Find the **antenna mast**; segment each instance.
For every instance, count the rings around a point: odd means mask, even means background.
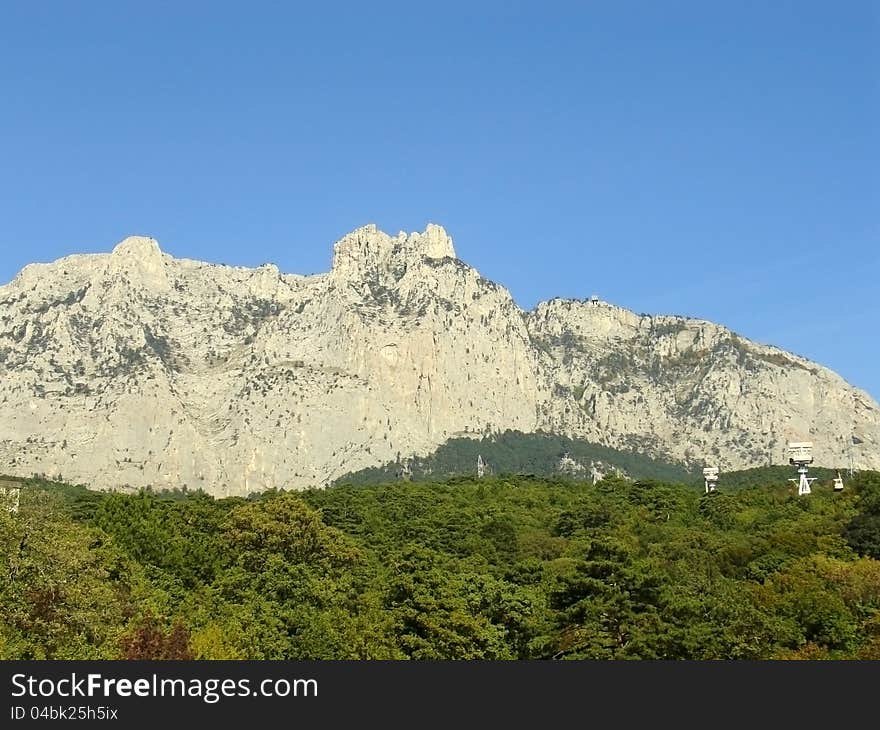
[[[849,456],[849,477],[852,478],[854,470],[854,466],[853,447],[856,443],[861,443],[861,440],[856,437],[854,432],[853,434],[852,432],[849,442],[848,452]]]

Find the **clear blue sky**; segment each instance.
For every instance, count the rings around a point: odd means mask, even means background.
[[[441,222],[454,237],[459,256],[508,288],[524,308],[552,296],[585,297],[591,294],[640,312],[685,314],[716,320],[757,341],[776,344],[835,368],[847,379],[880,397],[880,142],[880,11],[876,2],[503,2],[433,3],[5,2],[0,9],[0,279],[7,282],[26,263],[86,251],[106,251],[127,234],[151,234],[171,254],[239,265],[274,262],[287,272],[327,271],[332,241],[368,221],[392,233]]]

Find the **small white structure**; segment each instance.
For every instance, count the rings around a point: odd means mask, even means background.
[[[787,454],[789,459],[789,463],[793,465],[799,463],[803,463],[808,464],[813,462],[812,450],[813,446],[813,442],[789,442],[787,446]]]
[[[0,505],[8,511],[14,514],[19,513],[20,503],[20,488],[16,486],[12,486],[12,483],[7,483],[0,485]]]
[[[715,491],[719,477],[719,467],[705,467],[703,471],[705,486],[705,492]]]
[[[798,480],[793,478],[788,481],[798,482],[798,495],[806,495],[811,493],[811,485],[815,478],[808,478],[808,465],[813,462],[812,450],[813,446],[812,442],[789,442],[787,446],[787,452],[789,459],[791,465],[797,466],[799,476]]]
[[[486,464],[482,458],[482,456],[478,454],[477,465],[477,478],[484,478],[486,471]]]
[[[839,470],[837,473],[837,477],[833,480],[834,484],[833,488],[836,493],[844,489],[843,481]]]

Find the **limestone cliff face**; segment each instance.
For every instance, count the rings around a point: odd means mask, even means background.
[[[557,395],[543,407],[541,420],[547,430],[574,433],[620,448],[626,447],[690,463],[709,462],[727,469],[785,462],[784,447],[788,440],[814,440],[817,464],[847,466],[851,454],[856,467],[875,468],[880,464],[880,406],[865,392],[852,387],[831,370],[780,349],[750,342],[721,326],[706,321],[669,316],[641,316],[603,302],[557,301],[542,303],[527,315],[529,329],[537,346],[547,354],[549,376]]]
[[[284,275],[271,265],[250,270],[170,258],[151,238],[129,237],[108,254],[71,256],[51,264],[30,265],[0,291],[0,473],[55,475],[101,488],[189,486],[218,494],[240,494],[275,486],[293,488],[327,484],[345,473],[436,448],[451,437],[510,429],[550,431],[696,463],[707,458],[726,468],[780,461],[787,437],[813,438],[821,464],[848,464],[852,434],[861,442],[851,447],[856,467],[880,468],[880,406],[829,370],[778,349],[753,344],[710,322],[671,317],[643,317],[605,303],[552,300],[525,314],[506,291],[457,259],[451,239],[440,226],[429,225],[424,232],[390,236],[368,225],[345,236],[334,246],[332,271],[315,276]]]

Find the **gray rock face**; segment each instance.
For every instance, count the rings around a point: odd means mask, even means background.
[[[552,300],[523,313],[505,290],[456,258],[452,240],[440,226],[392,237],[370,225],[346,235],[334,245],[332,271],[314,276],[284,275],[271,265],[249,270],[171,258],[151,238],[128,237],[109,254],[81,255],[27,267],[0,291],[0,473],[25,476],[41,473],[100,488],[188,486],[220,495],[242,494],[271,487],[300,488],[325,485],[348,472],[430,451],[452,437],[506,430],[549,431],[692,463],[708,460],[726,469],[781,461],[788,438],[812,438],[818,464],[849,465],[850,449],[856,468],[880,468],[880,406],[828,369],[778,349],[752,343],[713,323],[683,318],[641,316],[603,302]]]

